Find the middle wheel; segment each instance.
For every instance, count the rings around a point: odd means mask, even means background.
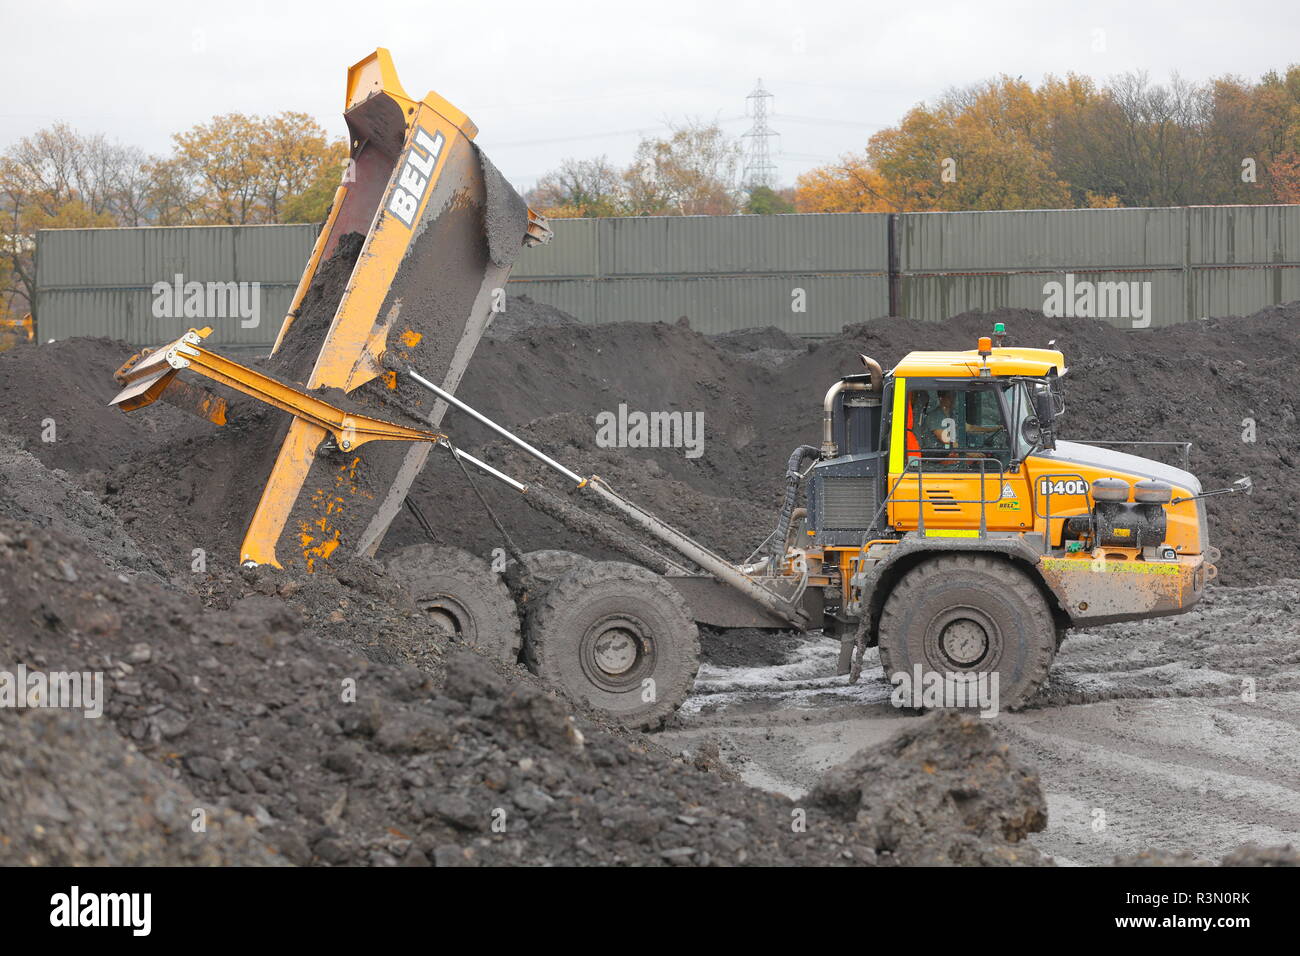
[[[530,670],[562,687],[569,695],[603,711],[629,728],[656,729],[680,706],[692,689],[699,662],[699,633],[686,602],[671,583],[647,569],[621,562],[595,562],[574,568],[557,578],[530,610],[525,626],[524,659]]]

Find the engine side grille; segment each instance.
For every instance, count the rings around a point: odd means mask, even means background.
[[[873,491],[874,479],[869,477],[837,477],[827,476],[822,479],[822,491],[821,502],[822,514],[821,526],[826,529],[868,529],[873,519],[877,505]]]

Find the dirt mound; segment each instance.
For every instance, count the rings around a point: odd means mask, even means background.
[[[878,852],[894,853],[900,862],[911,865],[951,865],[1038,864],[1043,858],[1024,838],[1046,826],[1047,810],[1036,772],[1015,758],[988,721],[947,711],[910,724],[879,748],[864,750],[824,775],[810,793],[809,800],[844,820],[852,820],[865,829]]]
[[[148,775],[123,778],[120,745],[102,747],[106,786],[121,786],[120,802],[140,796],[152,809],[140,854],[192,853],[186,836],[155,850],[172,816],[200,807],[234,829],[242,819],[250,834],[229,857],[255,856],[262,844],[279,857],[301,864],[442,865],[508,864],[824,864],[908,862],[921,858],[908,835],[896,840],[873,823],[841,813],[844,792],[867,792],[874,784],[847,771],[826,801],[800,807],[672,758],[639,735],[612,734],[588,722],[532,679],[503,672],[468,651],[449,655],[443,682],[419,670],[364,660],[322,639],[288,597],[251,593],[222,613],[204,611],[191,599],[112,572],[69,537],[0,521],[0,587],[10,625],[0,637],[0,659],[42,670],[102,670],[106,684],[103,727],[110,726],[178,781],[181,788],[156,794]],[[37,767],[38,781],[21,783],[5,806],[31,806],[68,826],[96,826],[96,811],[51,796],[41,734],[63,734],[71,753],[96,752],[95,730],[22,718],[35,742],[0,751],[18,769]],[[934,835],[939,843],[959,842],[987,862],[1024,862],[1028,857],[1005,846],[1011,832],[1003,817],[983,820],[980,808],[961,818],[977,835]],[[86,859],[123,858],[128,849],[90,844]],[[79,859],[56,842],[41,859]],[[924,747],[928,724],[910,733],[916,748]],[[884,810],[896,818],[909,812],[900,804]],[[910,800],[914,792],[899,784],[897,794]]]
[[[581,324],[580,320],[564,311],[544,303],[537,302],[527,295],[511,295],[507,298],[505,310],[494,315],[485,336],[490,339],[504,339],[539,328],[558,327]]]
[[[47,470],[37,458],[21,447],[12,436],[0,434],[0,517],[24,520],[80,538],[95,553],[116,569],[166,578],[170,575],[166,564],[154,554],[146,551],[131,536],[118,513],[103,503],[62,470]]]
[[[709,337],[712,342],[721,348],[731,351],[743,353],[768,349],[782,351],[803,351],[807,349],[807,344],[804,340],[773,326],[736,330],[715,334]]]
[[[735,353],[746,361],[770,369],[776,369],[808,350],[809,346],[805,341],[774,327],[766,327],[758,329],[736,330],[710,336],[710,340],[720,348]]]
[[[187,415],[165,404],[156,402],[148,411],[129,415],[107,403],[122,389],[113,379],[113,372],[136,351],[125,343],[104,338],[74,338],[39,346],[0,353],[0,430],[14,437],[50,467],[78,473],[111,467],[144,449],[153,448],[190,422]]]
[[[615,489],[722,551],[744,558],[765,536],[775,516],[765,499],[782,472],[758,473],[755,464],[788,456],[788,449],[771,444],[764,429],[766,395],[774,382],[774,372],[740,360],[684,326],[659,323],[544,328],[485,345],[477,354],[457,395],[493,419],[506,424],[574,470],[605,477]],[[447,507],[446,488],[463,488],[464,478],[437,460],[417,481],[413,496],[449,541],[483,554],[501,543],[473,500],[467,506]],[[514,492],[493,486],[486,493],[526,548],[557,547],[582,550],[583,542],[548,520],[536,518]],[[554,488],[565,488],[563,479],[525,459],[462,414],[452,412],[444,424],[462,446]],[[680,447],[660,448],[601,447],[596,438],[598,418],[609,423],[609,438],[631,437],[636,415],[677,414],[671,427]],[[384,547],[395,547],[420,539],[419,528],[406,516],[397,520]],[[686,444],[699,437],[698,454]]]
[[[283,865],[285,860],[265,845],[254,824],[230,809],[209,807],[184,785],[171,779],[162,766],[145,758],[107,722],[64,710],[0,710],[0,835],[0,865],[55,866],[250,866]]]

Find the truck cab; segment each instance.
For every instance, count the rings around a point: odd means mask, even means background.
[[[819,572],[809,581],[823,584],[824,620],[828,631],[866,645],[878,643],[887,602],[902,580],[927,562],[955,555],[1001,564],[1038,590],[1050,616],[1056,645],[1068,628],[1182,613],[1196,604],[1215,575],[1200,482],[1186,470],[1101,445],[1056,440],[1055,425],[1064,410],[1065,359],[1058,350],[1001,346],[1001,327],[968,351],[913,351],[887,373],[846,376],[827,396],[827,428],[819,459],[809,469],[805,524],[790,542],[798,562]]]

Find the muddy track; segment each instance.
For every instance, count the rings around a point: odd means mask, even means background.
[[[1118,625],[1071,634],[1058,654],[1049,685],[1026,710],[993,718],[1016,749],[1038,767],[1048,802],[1048,827],[1031,841],[1061,864],[1098,864],[1151,847],[1192,852],[1198,859],[1216,860],[1241,843],[1300,843],[1300,619],[1300,582],[1286,580],[1273,587],[1214,588],[1200,609],[1179,618]],[[726,663],[702,666],[695,691],[662,741],[676,750],[715,742],[724,761],[752,785],[798,797],[825,771],[865,745],[880,743],[916,716],[893,708],[874,650],[869,650],[858,686],[833,675],[838,644],[818,636],[801,643],[755,633],[754,657],[770,660],[772,647],[779,648],[783,663],[746,666],[729,649]]]

